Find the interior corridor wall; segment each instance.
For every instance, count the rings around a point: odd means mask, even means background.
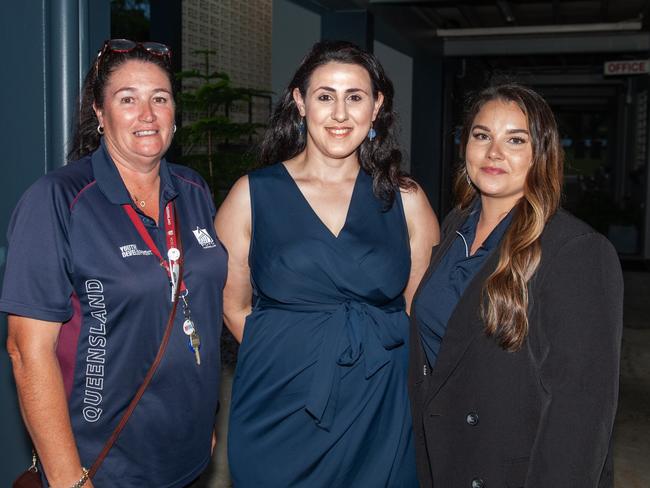
[[[289,82],[298,65],[308,50],[313,44],[321,39],[321,15],[300,6],[288,0],[273,0],[272,52],[272,79],[273,101],[276,102]]]
[[[399,140],[403,153],[403,158],[402,169],[410,173],[411,165],[410,155],[411,141],[412,105],[413,89],[413,58],[379,41],[374,41],[374,53],[381,63],[390,79],[393,83],[395,91],[394,102],[394,110],[397,112],[400,131],[399,136]]]

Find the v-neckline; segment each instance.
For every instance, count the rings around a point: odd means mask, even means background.
[[[356,177],[351,195],[349,201],[344,222],[337,235],[328,227],[316,211],[300,188],[298,184],[287,168],[283,161],[280,165],[300,197],[316,220],[327,233],[337,241],[348,226],[353,202],[356,194],[362,170],[360,166]]]

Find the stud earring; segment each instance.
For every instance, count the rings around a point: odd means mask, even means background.
[[[375,129],[371,126],[370,130],[369,128],[368,136],[367,136],[370,141],[372,141],[376,138],[377,134]]]

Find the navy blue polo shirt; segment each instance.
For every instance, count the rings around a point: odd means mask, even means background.
[[[73,429],[83,466],[91,466],[143,379],[158,350],[171,308],[169,279],[151,252],[120,205],[133,203],[104,145],[90,156],[45,175],[26,191],[14,212],[8,231],[9,246],[0,309],[8,313],[62,324],[57,351],[65,383]],[[201,366],[197,365],[182,328],[183,314],[180,305],[165,355],[151,383],[118,440],[95,477],[95,487],[183,487],[196,478],[210,461],[211,438],[217,407],[220,372],[220,337],[222,322],[222,293],[227,271],[227,254],[214,233],[215,206],[205,182],[191,169],[161,161],[160,226],[143,214],[139,215],[164,257],[167,253],[162,209],[169,200],[175,201],[185,258],[184,277],[187,286],[192,316],[201,337]]]
[[[472,256],[469,252],[474,241],[481,210],[480,199],[473,207],[464,223],[456,233],[456,237],[444,256],[422,286],[415,300],[415,315],[423,348],[430,366],[434,366],[447,328],[447,324],[462,295],[493,249],[498,245],[506,231],[512,218],[512,212],[502,219]]]

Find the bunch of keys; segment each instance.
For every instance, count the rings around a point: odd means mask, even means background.
[[[185,319],[183,323],[183,330],[185,334],[189,336],[189,345],[195,355],[195,359],[198,366],[201,362],[200,357],[200,346],[201,344],[200,337],[191,318],[191,314],[185,297],[183,294],[182,298],[183,306],[183,310]]]
[[[190,344],[194,352],[197,365],[200,365],[201,362],[200,357],[200,337],[196,331],[194,331],[190,336]]]

